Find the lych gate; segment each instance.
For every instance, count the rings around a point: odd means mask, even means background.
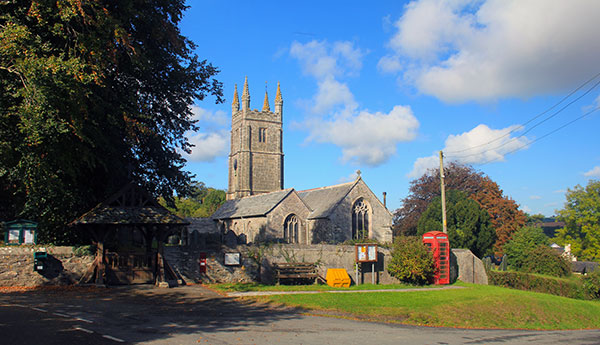
[[[90,232],[97,247],[95,260],[81,279],[79,283],[118,284],[153,283],[159,286],[176,286],[179,278],[175,271],[169,265],[164,256],[164,244],[169,236],[179,232],[183,226],[188,225],[186,221],[174,215],[160,205],[142,188],[133,184],[129,184],[120,191],[104,202],[100,204],[70,224]]]

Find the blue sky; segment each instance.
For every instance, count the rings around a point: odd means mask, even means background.
[[[447,158],[472,165],[489,176],[528,213],[552,215],[564,205],[566,189],[600,177],[600,111],[592,111],[600,105],[600,75],[552,110],[540,115],[600,72],[600,20],[600,1],[492,0],[435,0],[366,2],[362,1],[188,1],[190,6],[181,24],[182,33],[198,45],[196,53],[222,70],[217,79],[224,83],[225,103],[216,105],[211,97],[197,102],[193,109],[202,129],[187,135],[195,146],[186,167],[209,186],[227,189],[227,164],[232,96],[235,83],[240,89],[248,76],[252,108],[261,108],[266,88],[273,109],[277,81],[281,83],[284,105],[285,187],[300,190],[351,181],[357,169],[377,196],[387,191],[388,208],[395,210],[409,191],[409,182],[438,164],[437,152],[443,150]],[[588,115],[553,133],[556,129],[584,115]]]

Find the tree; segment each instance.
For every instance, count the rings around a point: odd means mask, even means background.
[[[198,182],[194,186],[190,196],[188,197],[173,197],[174,204],[169,206],[164,198],[159,198],[159,202],[164,206],[177,215],[184,218],[193,217],[200,217],[202,218],[209,217],[226,201],[226,191],[209,187],[207,188],[202,182]]]
[[[402,236],[395,241],[392,253],[392,258],[388,266],[388,271],[390,275],[402,281],[410,284],[421,285],[427,284],[433,279],[435,272],[435,268],[432,254],[422,242],[420,238],[414,237],[406,237]]]
[[[549,246],[549,239],[544,233],[542,229],[534,226],[525,226],[513,234],[512,238],[505,246],[505,254],[507,255],[508,263],[514,270],[521,270],[527,261],[532,251],[537,247],[541,245],[545,246]]]
[[[558,212],[558,219],[566,224],[564,228],[557,230],[554,240],[561,245],[571,244],[571,250],[574,255],[582,260],[590,260],[595,261],[600,260],[600,180],[590,180],[585,188],[579,185],[567,190],[565,207]]]
[[[490,252],[495,239],[495,231],[491,225],[490,218],[487,212],[480,207],[474,200],[467,198],[466,194],[462,192],[454,190],[449,190],[446,194],[447,227],[450,244],[452,248],[464,248],[469,249],[477,256],[481,258]],[[442,221],[441,198],[436,196],[418,221],[417,234],[420,236],[429,231],[442,231]]]
[[[181,34],[177,26],[186,7],[183,0],[165,1],[141,1],[76,0],[60,1],[41,0],[25,2],[0,1],[0,219],[31,218],[40,222],[41,240],[56,243],[72,241],[70,230],[63,226],[131,181],[142,185],[156,196],[162,195],[169,199],[175,192],[181,196],[189,195],[192,175],[183,170],[185,160],[180,153],[189,151],[191,146],[184,134],[188,130],[197,130],[190,107],[194,102],[212,94],[218,103],[222,101],[222,84],[213,78],[219,70],[193,53],[196,46]]]
[[[502,253],[502,247],[510,237],[512,233],[524,225],[526,218],[524,213],[520,211],[515,201],[505,196],[499,186],[487,176],[469,166],[451,162],[444,169],[446,189],[463,191],[470,198],[474,200],[484,209],[488,212],[492,225],[496,231],[496,242],[493,249],[498,254]],[[402,202],[402,207],[394,213],[394,231],[396,235],[413,235],[417,233],[417,223],[433,199],[440,196],[440,190],[439,169],[430,170],[421,177],[410,182],[409,195]]]
[[[539,245],[530,251],[522,267],[522,270],[529,273],[534,273],[554,276],[557,277],[563,277],[571,275],[571,265],[566,259],[547,245]]]

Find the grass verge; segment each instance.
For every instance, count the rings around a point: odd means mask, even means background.
[[[350,291],[355,290],[382,290],[397,289],[420,288],[435,287],[433,286],[417,286],[401,284],[380,285],[369,284],[353,285],[347,288],[333,287],[326,285],[265,285],[254,283],[234,283],[232,284],[228,283],[226,284],[207,284],[208,287],[223,292],[236,292],[259,291],[333,291],[346,290]]]
[[[379,292],[355,294],[317,294],[281,295],[257,297],[258,300],[272,302],[284,305],[303,308],[310,313],[329,316],[416,325],[467,328],[531,329],[542,330],[591,329],[600,327],[600,302],[578,300],[546,294],[509,289],[495,286],[460,284],[467,288],[453,290],[405,292]]]

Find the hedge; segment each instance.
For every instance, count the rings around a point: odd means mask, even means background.
[[[590,293],[590,289],[585,287],[581,282],[540,276],[526,273],[510,271],[508,272],[488,271],[488,280],[489,284],[510,288],[551,294],[566,297],[580,299],[593,299],[597,297]]]

